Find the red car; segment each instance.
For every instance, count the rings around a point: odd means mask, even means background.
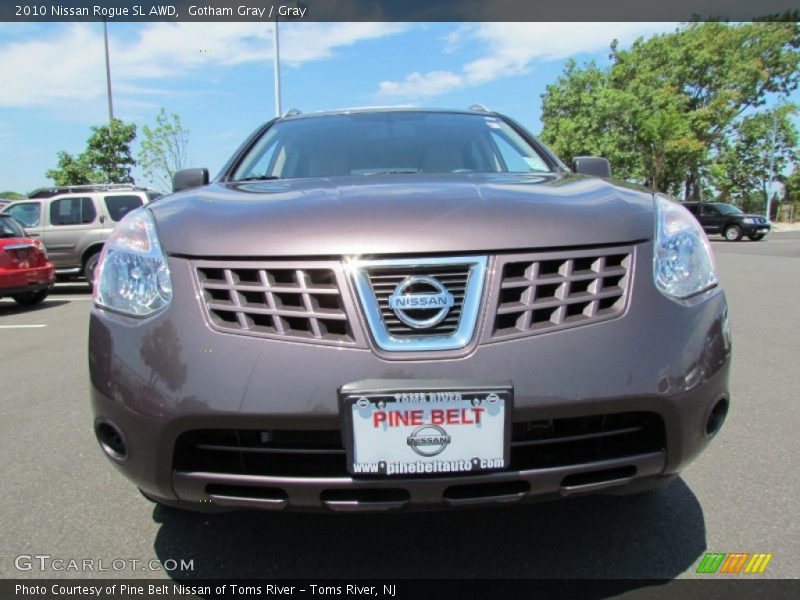
[[[49,261],[43,244],[38,240],[26,237],[23,228],[9,215],[0,213],[0,297],[11,297],[18,303],[26,306],[38,304],[46,298],[50,291],[55,279],[54,267]]]

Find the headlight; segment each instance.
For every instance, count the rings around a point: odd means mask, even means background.
[[[133,316],[144,317],[155,313],[167,307],[172,298],[172,289],[168,266],[158,240],[153,219],[149,211],[143,207],[129,213],[115,228],[107,240],[98,263],[93,302],[98,306]]]
[[[747,217],[743,219],[743,222],[746,224],[756,224],[756,220],[755,218]]]
[[[678,203],[657,195],[656,200],[656,234],[654,260],[654,278],[656,286],[667,297],[678,300],[687,298],[702,292],[716,285],[717,279],[715,261],[707,238],[699,223],[687,210]]]

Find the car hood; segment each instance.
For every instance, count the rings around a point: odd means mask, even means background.
[[[477,175],[473,174],[425,175],[381,175],[238,183],[216,183],[170,196],[150,206],[164,250],[171,254],[211,257],[286,256],[366,256],[391,254],[456,253],[605,244],[650,239],[654,232],[653,201],[650,192],[594,178],[561,174],[533,175]]]

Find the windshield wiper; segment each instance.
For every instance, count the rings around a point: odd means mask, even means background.
[[[389,168],[383,169],[378,168],[374,169],[370,169],[356,170],[351,173],[354,175],[360,175],[365,176],[389,174],[417,174],[422,172],[422,169],[412,168]]]
[[[274,180],[280,179],[280,176],[270,175],[259,175],[257,176],[251,176],[236,180],[233,181],[233,183],[253,181],[257,181]]]

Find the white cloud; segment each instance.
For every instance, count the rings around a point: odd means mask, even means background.
[[[461,85],[463,78],[451,72],[441,71],[434,71],[423,74],[416,72],[410,74],[402,81],[384,81],[379,84],[379,93],[384,96],[401,97],[429,97],[438,95]]]
[[[110,43],[112,79],[116,90],[129,94],[150,95],[167,93],[154,82],[170,77],[179,77],[211,67],[241,64],[258,61],[271,65],[273,29],[271,23],[145,23],[129,37],[115,35],[112,28]],[[71,23],[48,31],[48,35],[13,41],[0,46],[0,107],[57,107],[64,103],[93,101],[103,97],[105,92],[105,78],[103,44],[100,23]],[[363,41],[395,34],[406,28],[400,23],[281,23],[281,53],[284,64],[293,66],[334,57],[337,50]]]
[[[530,71],[534,62],[560,60],[582,53],[592,53],[608,49],[611,41],[616,38],[624,45],[633,42],[637,37],[674,29],[674,23],[527,23],[484,23],[459,27],[446,38],[443,52],[451,54],[472,45],[479,47],[483,56],[466,64],[457,72],[451,71],[415,72],[398,81],[389,80],[379,83],[377,95],[397,99],[419,99],[433,97],[456,89],[480,85],[500,78],[524,74]]]

